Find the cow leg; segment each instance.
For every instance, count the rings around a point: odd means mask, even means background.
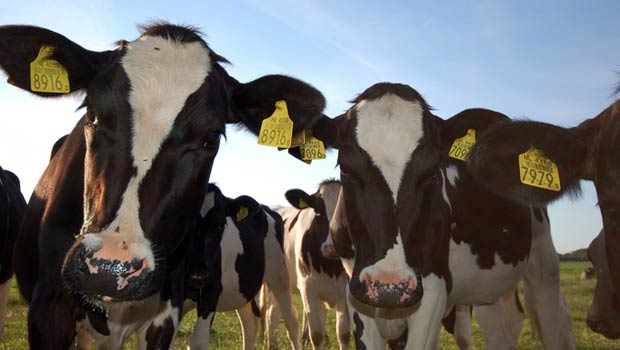
[[[471,324],[472,320],[471,313],[471,306],[467,305],[455,305],[455,321],[453,337],[454,337],[456,343],[460,350],[471,350],[471,341],[472,331]],[[485,349],[494,349],[488,347]]]
[[[35,287],[28,314],[28,334],[30,349],[33,350],[47,349],[54,350],[62,350],[69,349],[72,345],[75,337],[76,321],[76,307],[72,299],[62,291],[59,291],[56,287],[58,282],[42,281],[40,280]],[[61,323],[57,320],[63,320]]]
[[[343,301],[335,305],[336,317],[336,331],[339,344],[339,350],[348,350],[350,341],[350,317],[347,305],[344,299],[341,300]]]
[[[1,339],[5,327],[5,323],[8,305],[12,282],[12,277],[0,285],[0,339]]]
[[[551,350],[567,350],[576,349],[572,331],[572,323],[568,307],[560,287],[559,260],[551,238],[548,222],[539,223],[533,218],[534,227],[528,268],[524,277],[524,286],[526,305],[534,328],[539,334],[546,349]]]
[[[437,349],[438,345],[442,317],[446,308],[447,298],[447,292],[444,280],[437,277],[431,274],[423,279],[424,293],[417,311],[407,319],[408,333],[406,350],[430,350]]]
[[[282,251],[278,244],[276,247],[266,248],[266,255],[270,258],[266,261],[265,280],[269,290],[275,298],[277,306],[282,314],[287,332],[288,338],[294,350],[301,349],[299,334],[299,325],[297,317],[297,313],[292,303],[291,290],[287,269]]]
[[[201,317],[197,317],[196,324],[195,322],[194,329],[189,340],[189,349],[194,350],[207,350],[208,348],[210,331],[213,320],[214,320],[215,312],[210,312],[206,318]]]
[[[268,298],[269,302],[267,303],[263,317],[264,317],[266,326],[265,332],[265,336],[267,339],[267,349],[272,350],[278,349],[278,339],[277,334],[280,317],[280,311],[278,306],[274,299],[273,294],[269,290],[269,288],[263,287],[263,291],[268,294]]]
[[[497,302],[491,305],[479,306],[474,307],[479,325],[482,331],[486,349],[504,349],[517,350],[518,341],[524,318],[523,311],[519,308],[516,293],[516,289],[512,289],[507,293]]]
[[[319,350],[323,348],[323,342],[326,334],[325,330],[326,310],[325,306],[316,293],[316,286],[307,284],[306,281],[302,281],[300,290],[302,299],[303,307],[307,319],[308,329],[313,349]]]
[[[243,339],[243,350],[255,350],[260,318],[256,316],[252,310],[251,302],[236,310],[236,312],[241,324]]]

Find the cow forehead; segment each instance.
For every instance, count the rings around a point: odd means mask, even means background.
[[[129,103],[132,109],[133,132],[132,153],[138,172],[138,177],[143,176],[150,167],[151,162],[171,129],[176,118],[182,109],[188,97],[202,86],[211,68],[209,50],[203,42],[180,42],[158,36],[145,36],[128,44],[126,54],[123,58],[121,64],[128,77],[130,88]]]
[[[381,172],[392,194],[395,204],[406,166],[423,135],[423,114],[424,110],[420,103],[404,99],[394,94],[388,93],[374,100],[362,100],[354,107],[357,119],[356,134],[358,145],[368,153],[373,163]]]

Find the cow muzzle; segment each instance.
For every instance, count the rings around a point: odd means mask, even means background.
[[[386,309],[393,309],[408,308],[417,304],[421,299],[423,295],[423,291],[421,278],[416,274],[407,276],[400,276],[391,272],[387,272],[372,274],[363,272],[361,276],[354,276],[349,283],[349,287],[352,295],[362,303],[375,307]]]
[[[96,299],[104,302],[140,300],[145,298],[154,293],[152,286],[154,277],[153,259],[135,253],[135,247],[128,243],[106,235],[88,234],[80,236],[66,256],[62,271],[62,276],[64,281],[73,294],[81,295]]]

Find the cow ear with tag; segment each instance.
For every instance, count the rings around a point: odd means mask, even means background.
[[[319,90],[300,80],[282,75],[267,75],[245,84],[233,84],[230,98],[232,115],[230,122],[243,124],[253,133],[258,134],[264,119],[277,115],[286,109],[286,114],[292,122],[292,130],[293,134],[309,128],[322,116],[322,112],[325,106],[325,99]]]
[[[229,203],[227,210],[227,216],[232,217],[234,221],[240,223],[250,219],[255,215],[262,209],[259,203],[251,197],[245,195],[236,198]]]
[[[63,95],[86,88],[96,75],[103,64],[109,61],[116,51],[93,52],[86,49],[57,33],[46,29],[32,26],[9,25],[0,27],[0,66],[7,74],[9,83],[37,95],[45,97],[54,97]]]
[[[589,150],[584,138],[576,135],[575,131],[544,123],[528,121],[519,121],[499,124],[481,134],[469,155],[468,169],[478,181],[499,195],[515,200],[527,205],[546,205],[566,194],[574,197],[579,195],[580,189],[579,179],[588,177],[590,173],[587,169]]]
[[[325,211],[325,206],[322,198],[316,195],[309,195],[304,191],[300,189],[291,189],[286,192],[285,196],[288,202],[294,207],[301,210],[308,208],[313,208],[316,213],[321,214]]]

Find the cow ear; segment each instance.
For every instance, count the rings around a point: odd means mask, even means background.
[[[309,195],[304,191],[300,189],[291,189],[286,192],[285,196],[288,202],[294,207],[301,210],[311,207],[316,211],[314,212],[320,213],[321,209],[324,205],[323,200],[319,197],[315,195]]]
[[[261,205],[255,200],[251,197],[244,195],[232,200],[227,209],[227,216],[232,217],[234,221],[239,222],[243,222],[250,219],[258,213],[261,209]]]
[[[254,133],[258,134],[263,120],[271,116],[276,109],[276,101],[285,101],[289,116],[293,122],[293,132],[296,133],[308,128],[318,119],[322,116],[322,112],[325,106],[325,100],[321,92],[303,81],[283,75],[268,75],[245,84],[235,84],[231,97],[232,122],[243,124]]]
[[[544,123],[529,121],[521,121],[501,124],[482,133],[469,153],[468,168],[477,180],[499,195],[512,199],[527,205],[545,205],[567,194],[574,197],[579,195],[580,191],[579,181],[586,173],[589,149],[583,138],[579,137],[575,130],[567,129]],[[555,181],[555,176],[559,176],[558,187]],[[527,157],[534,152],[534,157]]]
[[[441,137],[442,151],[449,153],[456,140],[468,136],[473,136],[475,141],[476,135],[479,135],[486,130],[502,122],[510,121],[509,117],[501,113],[485,109],[475,108],[477,109],[467,109],[455,115],[444,122],[441,126]]]
[[[311,130],[314,137],[322,141],[326,149],[332,148],[337,149],[339,148],[342,142],[341,135],[344,135],[350,124],[350,119],[347,114],[332,119],[324,115],[315,122]],[[288,149],[289,154],[298,159],[303,161],[301,154],[300,146],[296,146]]]
[[[43,97],[50,97],[61,96],[85,88],[97,73],[100,66],[114,55],[113,51],[95,52],[87,50],[63,36],[52,31],[38,27],[9,25],[10,26],[0,26],[0,68],[6,72],[9,83]],[[52,70],[37,71],[34,65],[48,68],[52,66]]]

